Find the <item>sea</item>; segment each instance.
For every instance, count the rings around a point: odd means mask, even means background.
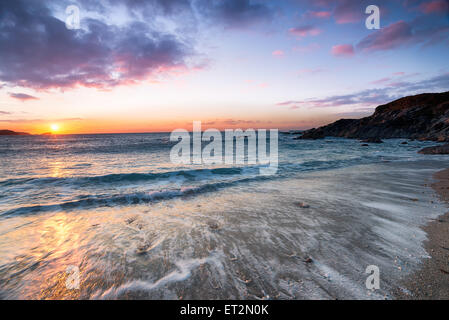
[[[295,140],[293,135],[280,133],[278,143],[278,171],[272,175],[261,175],[259,164],[175,164],[170,159],[170,152],[176,142],[170,141],[170,133],[55,135],[43,136],[0,136],[0,299],[374,299],[393,299],[393,289],[406,290],[403,284],[428,256],[423,246],[426,236],[421,227],[447,211],[447,206],[440,201],[431,187],[434,173],[449,166],[449,157],[442,155],[421,155],[416,151],[436,143],[387,138],[384,143],[365,146],[358,140],[337,138],[317,140]],[[369,285],[373,268],[378,269],[379,285],[376,289]]]

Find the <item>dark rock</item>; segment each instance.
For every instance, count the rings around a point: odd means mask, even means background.
[[[444,145],[438,146],[429,147],[421,149],[418,153],[423,154],[449,154],[449,143]]]
[[[400,143],[403,145],[405,145],[409,143],[405,141],[404,141]]]
[[[365,147],[370,146],[367,144],[363,144],[360,146]]]
[[[31,135],[28,133],[21,132],[17,132],[10,130],[0,130],[0,135],[11,135],[15,136],[20,135]]]
[[[309,139],[313,140],[326,138],[324,132],[319,129],[312,129],[303,133],[303,135],[298,139]]]
[[[449,142],[449,92],[442,93],[431,93],[405,97],[381,106],[377,107],[373,115],[360,119],[342,119],[325,126],[304,131],[300,139],[320,139],[328,136],[358,139],[378,138],[382,139],[397,138],[414,139],[422,141],[432,141]]]
[[[312,259],[309,257],[308,257],[303,261],[306,263],[313,263],[313,259]]]

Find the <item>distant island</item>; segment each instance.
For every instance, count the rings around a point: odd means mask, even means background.
[[[29,133],[21,132],[17,132],[10,130],[0,130],[0,135],[5,135],[9,136],[30,135]]]
[[[449,91],[441,93],[428,93],[405,97],[377,107],[373,115],[360,119],[341,119],[331,124],[325,126],[304,131],[298,139],[319,139],[327,137],[340,137],[358,139],[376,139],[401,138],[445,142],[449,142]]]

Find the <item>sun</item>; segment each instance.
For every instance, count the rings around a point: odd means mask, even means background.
[[[59,131],[60,127],[59,125],[54,123],[55,124],[51,124],[50,127],[52,132],[55,133]]]

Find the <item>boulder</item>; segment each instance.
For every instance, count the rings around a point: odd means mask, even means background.
[[[449,142],[448,144],[437,146],[429,147],[421,149],[418,153],[423,154],[449,154]]]

